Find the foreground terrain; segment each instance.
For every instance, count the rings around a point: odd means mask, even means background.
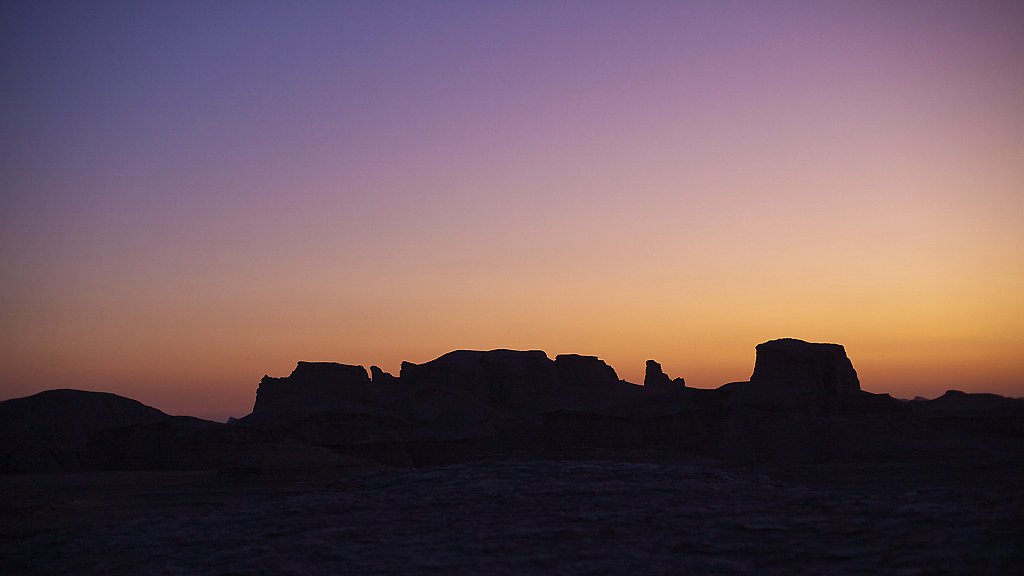
[[[707,390],[689,388],[650,359],[642,387],[619,379],[614,369],[594,356],[560,355],[551,360],[543,351],[453,351],[423,365],[404,363],[398,376],[345,364],[300,362],[288,377],[263,377],[251,414],[225,424],[172,415],[125,397],[96,392],[53,390],[0,403],[0,574],[604,574],[944,574],[1020,574],[1024,556],[1024,400],[952,390],[933,400],[904,401],[864,391],[843,346],[782,339],[759,344],[750,380]]]
[[[666,459],[665,455],[589,453],[568,459],[548,454],[417,468],[356,467],[326,471],[258,473],[190,472],[112,472],[0,476],[0,574],[252,574],[545,573],[568,574],[622,573],[813,574],[1009,574],[1024,565],[1024,469],[1020,466],[901,464],[731,466],[700,459]]]

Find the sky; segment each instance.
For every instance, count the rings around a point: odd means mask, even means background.
[[[645,359],[658,359],[669,374],[706,389],[750,377],[756,343],[784,336],[845,345],[866,390],[932,398],[951,388],[1024,396],[1024,4],[1017,2],[728,2],[234,2],[3,2],[0,12],[0,400],[60,387],[115,392],[172,413],[220,419],[249,413],[261,375],[285,376],[299,360],[375,365],[397,374],[401,360],[422,363],[451,350],[509,348],[598,355],[629,381],[642,382]]]

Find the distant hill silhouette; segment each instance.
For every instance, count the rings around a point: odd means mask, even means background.
[[[1002,457],[1019,453],[1024,439],[1024,400],[951,391],[937,399],[908,402],[862,391],[857,374],[843,346],[782,339],[758,344],[752,378],[710,390],[687,388],[682,378],[670,379],[654,359],[647,362],[643,387],[621,380],[613,368],[597,357],[567,354],[550,359],[543,351],[453,351],[423,364],[402,363],[398,377],[379,369],[326,362],[299,362],[289,377],[264,377],[258,387],[252,414],[226,424],[172,416],[121,396],[60,389],[0,403],[0,470],[4,473],[106,469],[226,468],[263,470],[276,468],[346,466],[357,460],[406,465],[452,462],[486,455],[600,448],[681,452],[735,461],[804,462]]]
[[[134,400],[108,393],[62,389],[46,391],[32,396],[0,402],[0,472],[41,472],[98,469],[117,469],[178,467],[184,446],[175,445],[175,439],[190,437],[199,440],[199,433],[218,427],[218,424],[190,417],[174,417]]]

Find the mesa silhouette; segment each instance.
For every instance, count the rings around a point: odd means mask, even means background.
[[[651,451],[716,458],[736,462],[893,462],[985,459],[1000,461],[1018,456],[1024,435],[1024,400],[952,391],[935,400],[904,401],[864,391],[843,346],[782,339],[758,344],[751,379],[708,390],[687,387],[683,378],[670,378],[656,361],[648,360],[643,386],[621,380],[613,368],[597,357],[569,354],[549,358],[542,350],[453,351],[425,364],[402,363],[398,377],[379,369],[325,362],[300,362],[288,377],[265,376],[259,384],[252,414],[225,424],[171,415],[118,395],[74,390],[53,390],[0,403],[0,473],[124,470],[220,469],[257,471],[355,466],[370,463],[405,466],[447,463],[498,455],[560,454],[599,449],[625,454]]]

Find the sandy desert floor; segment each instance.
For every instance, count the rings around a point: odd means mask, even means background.
[[[669,461],[655,457],[626,459],[597,455],[586,459],[518,458],[415,469],[362,468],[344,471],[237,474],[208,472],[104,473],[0,477],[0,574],[397,574],[412,573],[677,574],[685,572],[727,574],[1009,574],[1024,568],[1024,469],[975,465],[827,465],[761,468],[728,466],[706,461]]]

